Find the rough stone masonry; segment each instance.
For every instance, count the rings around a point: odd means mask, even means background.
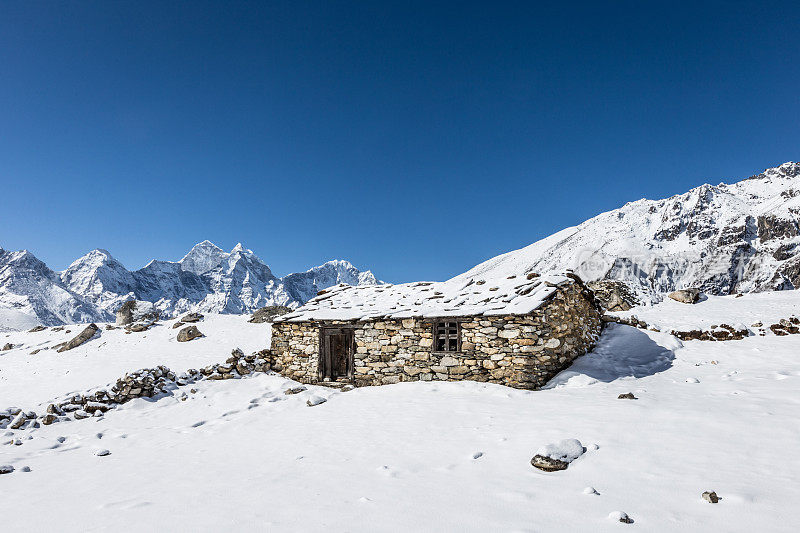
[[[467,380],[496,383],[523,389],[538,389],[577,357],[592,349],[600,334],[603,323],[592,294],[576,277],[569,282],[560,284],[556,291],[537,308],[525,315],[475,316],[449,317],[445,320],[460,322],[461,343],[459,352],[437,352],[433,350],[433,317],[365,320],[313,320],[277,322],[273,324],[272,351],[276,365],[285,376],[304,383],[313,383],[319,380],[320,346],[320,330],[325,327],[341,327],[352,328],[355,347],[353,358],[353,381],[356,386],[378,385],[412,381],[446,380],[450,381]]]

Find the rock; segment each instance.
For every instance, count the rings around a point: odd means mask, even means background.
[[[97,456],[107,456],[111,454],[111,452],[107,449],[102,449],[95,452],[96,457]]]
[[[12,422],[9,426],[10,429],[19,429],[28,421],[24,413],[20,412]]]
[[[583,489],[583,494],[590,495],[599,495],[598,491],[593,487],[589,486],[587,486],[587,487]]]
[[[85,405],[84,410],[88,413],[94,414],[99,411],[99,412],[104,413],[112,408],[108,405],[97,402],[89,402]]]
[[[177,340],[180,342],[186,342],[198,338],[205,336],[200,332],[196,326],[188,326],[181,329],[178,333]]]
[[[272,322],[275,317],[292,312],[289,307],[278,305],[268,306],[257,309],[252,315],[248,322],[253,323],[257,323]]]
[[[195,323],[201,321],[205,316],[199,313],[193,312],[187,314],[180,318],[180,321],[184,323]]]
[[[635,397],[633,393],[629,392],[629,393],[620,394],[618,397],[618,399],[628,399],[635,400],[639,398]]]
[[[114,325],[108,324],[105,326],[105,330],[109,331],[111,330],[115,330],[117,329]]]
[[[619,511],[614,511],[608,515],[608,518],[614,520],[624,523],[630,524],[633,523],[633,519],[628,516],[625,512]]]
[[[3,474],[7,474],[11,473],[16,469],[11,465],[0,465],[0,475]]]
[[[44,326],[38,325],[28,331],[29,333],[33,333],[43,331],[47,329]]]
[[[22,472],[31,472],[31,468],[28,466],[24,466],[19,470]]]
[[[593,292],[596,300],[606,311],[611,312],[626,311],[640,304],[631,288],[624,282],[612,280],[599,280],[586,283],[587,287]]]
[[[149,302],[135,300],[131,300],[122,304],[116,313],[116,325],[121,326],[125,326],[137,322],[154,322],[158,320],[160,316],[160,312],[158,311],[153,303]]]
[[[284,391],[285,396],[286,395],[292,395],[297,394],[306,390],[308,389],[305,387],[301,386],[299,387],[290,388]]]
[[[319,396],[312,396],[312,397],[308,399],[306,403],[308,407],[319,405],[326,402],[327,400],[326,398]]]
[[[186,325],[182,322],[179,321],[174,324],[173,323],[172,329],[175,329]]]
[[[70,350],[83,344],[94,337],[98,333],[99,329],[96,324],[93,323],[88,326],[80,333],[57,350],[59,353]]]
[[[14,348],[14,345],[10,343],[6,343],[0,351],[6,351],[10,350]]]
[[[531,460],[531,465],[541,470],[549,472],[562,470],[566,470],[570,466],[568,462],[537,454]]]
[[[707,491],[702,493],[702,498],[710,503],[712,503],[717,504],[720,499],[714,491]]]
[[[132,332],[140,332],[147,331],[151,327],[153,323],[135,323],[127,326],[125,331]]]
[[[81,409],[74,411],[74,413],[73,414],[76,420],[85,419],[90,417],[91,415],[82,409]]]
[[[693,304],[698,302],[700,298],[701,293],[699,289],[693,288],[685,289],[672,292],[667,295],[670,298],[674,300],[682,303]]]
[[[55,414],[49,413],[47,413],[42,419],[42,424],[46,425],[50,425],[58,420],[58,418]]]

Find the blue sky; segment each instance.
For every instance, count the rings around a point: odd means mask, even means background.
[[[447,279],[494,255],[519,247],[631,200],[671,196],[705,182],[739,179],[800,156],[800,52],[794,23],[800,15],[797,3],[741,2],[386,2],[31,2],[4,2],[0,8],[0,247],[28,249],[57,270],[92,248],[106,248],[129,268],[139,268],[153,258],[178,260],[193,244],[207,238],[228,250],[241,240],[281,275],[343,257],[387,280]]]

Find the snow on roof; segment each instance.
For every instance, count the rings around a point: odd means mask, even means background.
[[[312,320],[365,320],[386,318],[397,319],[416,317],[432,317],[527,314],[536,309],[556,292],[556,286],[574,282],[567,275],[553,273],[545,275],[530,274],[510,275],[502,279],[483,280],[479,278],[457,279],[441,282],[418,282],[394,285],[360,286],[341,285],[322,291],[318,295],[293,312],[279,317],[276,321],[298,322]]]

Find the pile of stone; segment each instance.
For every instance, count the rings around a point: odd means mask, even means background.
[[[200,369],[199,371],[206,379],[217,380],[234,379],[255,372],[265,372],[271,370],[273,365],[270,350],[262,350],[246,356],[241,349],[237,348],[232,351],[232,355],[228,358],[224,364],[214,364]]]
[[[202,379],[221,380],[238,378],[256,372],[265,372],[271,370],[273,366],[271,351],[266,349],[246,356],[241,349],[236,348],[224,364],[214,364],[199,370],[191,369],[179,375],[164,366],[137,370],[117,379],[114,385],[107,389],[81,394],[76,394],[62,400],[49,404],[44,414],[38,415],[33,411],[26,412],[16,406],[0,411],[0,429],[24,429],[35,428],[61,421],[76,420],[100,416],[119,405],[137,398],[152,397],[170,392],[180,386],[184,386]]]
[[[800,334],[800,320],[796,317],[792,317],[788,319],[781,319],[778,323],[770,325],[769,328],[775,335],[782,336],[793,334]]]
[[[737,329],[727,324],[721,324],[718,326],[712,325],[710,330],[671,331],[670,334],[682,340],[726,341],[729,340],[740,340],[751,335],[748,329]]]

